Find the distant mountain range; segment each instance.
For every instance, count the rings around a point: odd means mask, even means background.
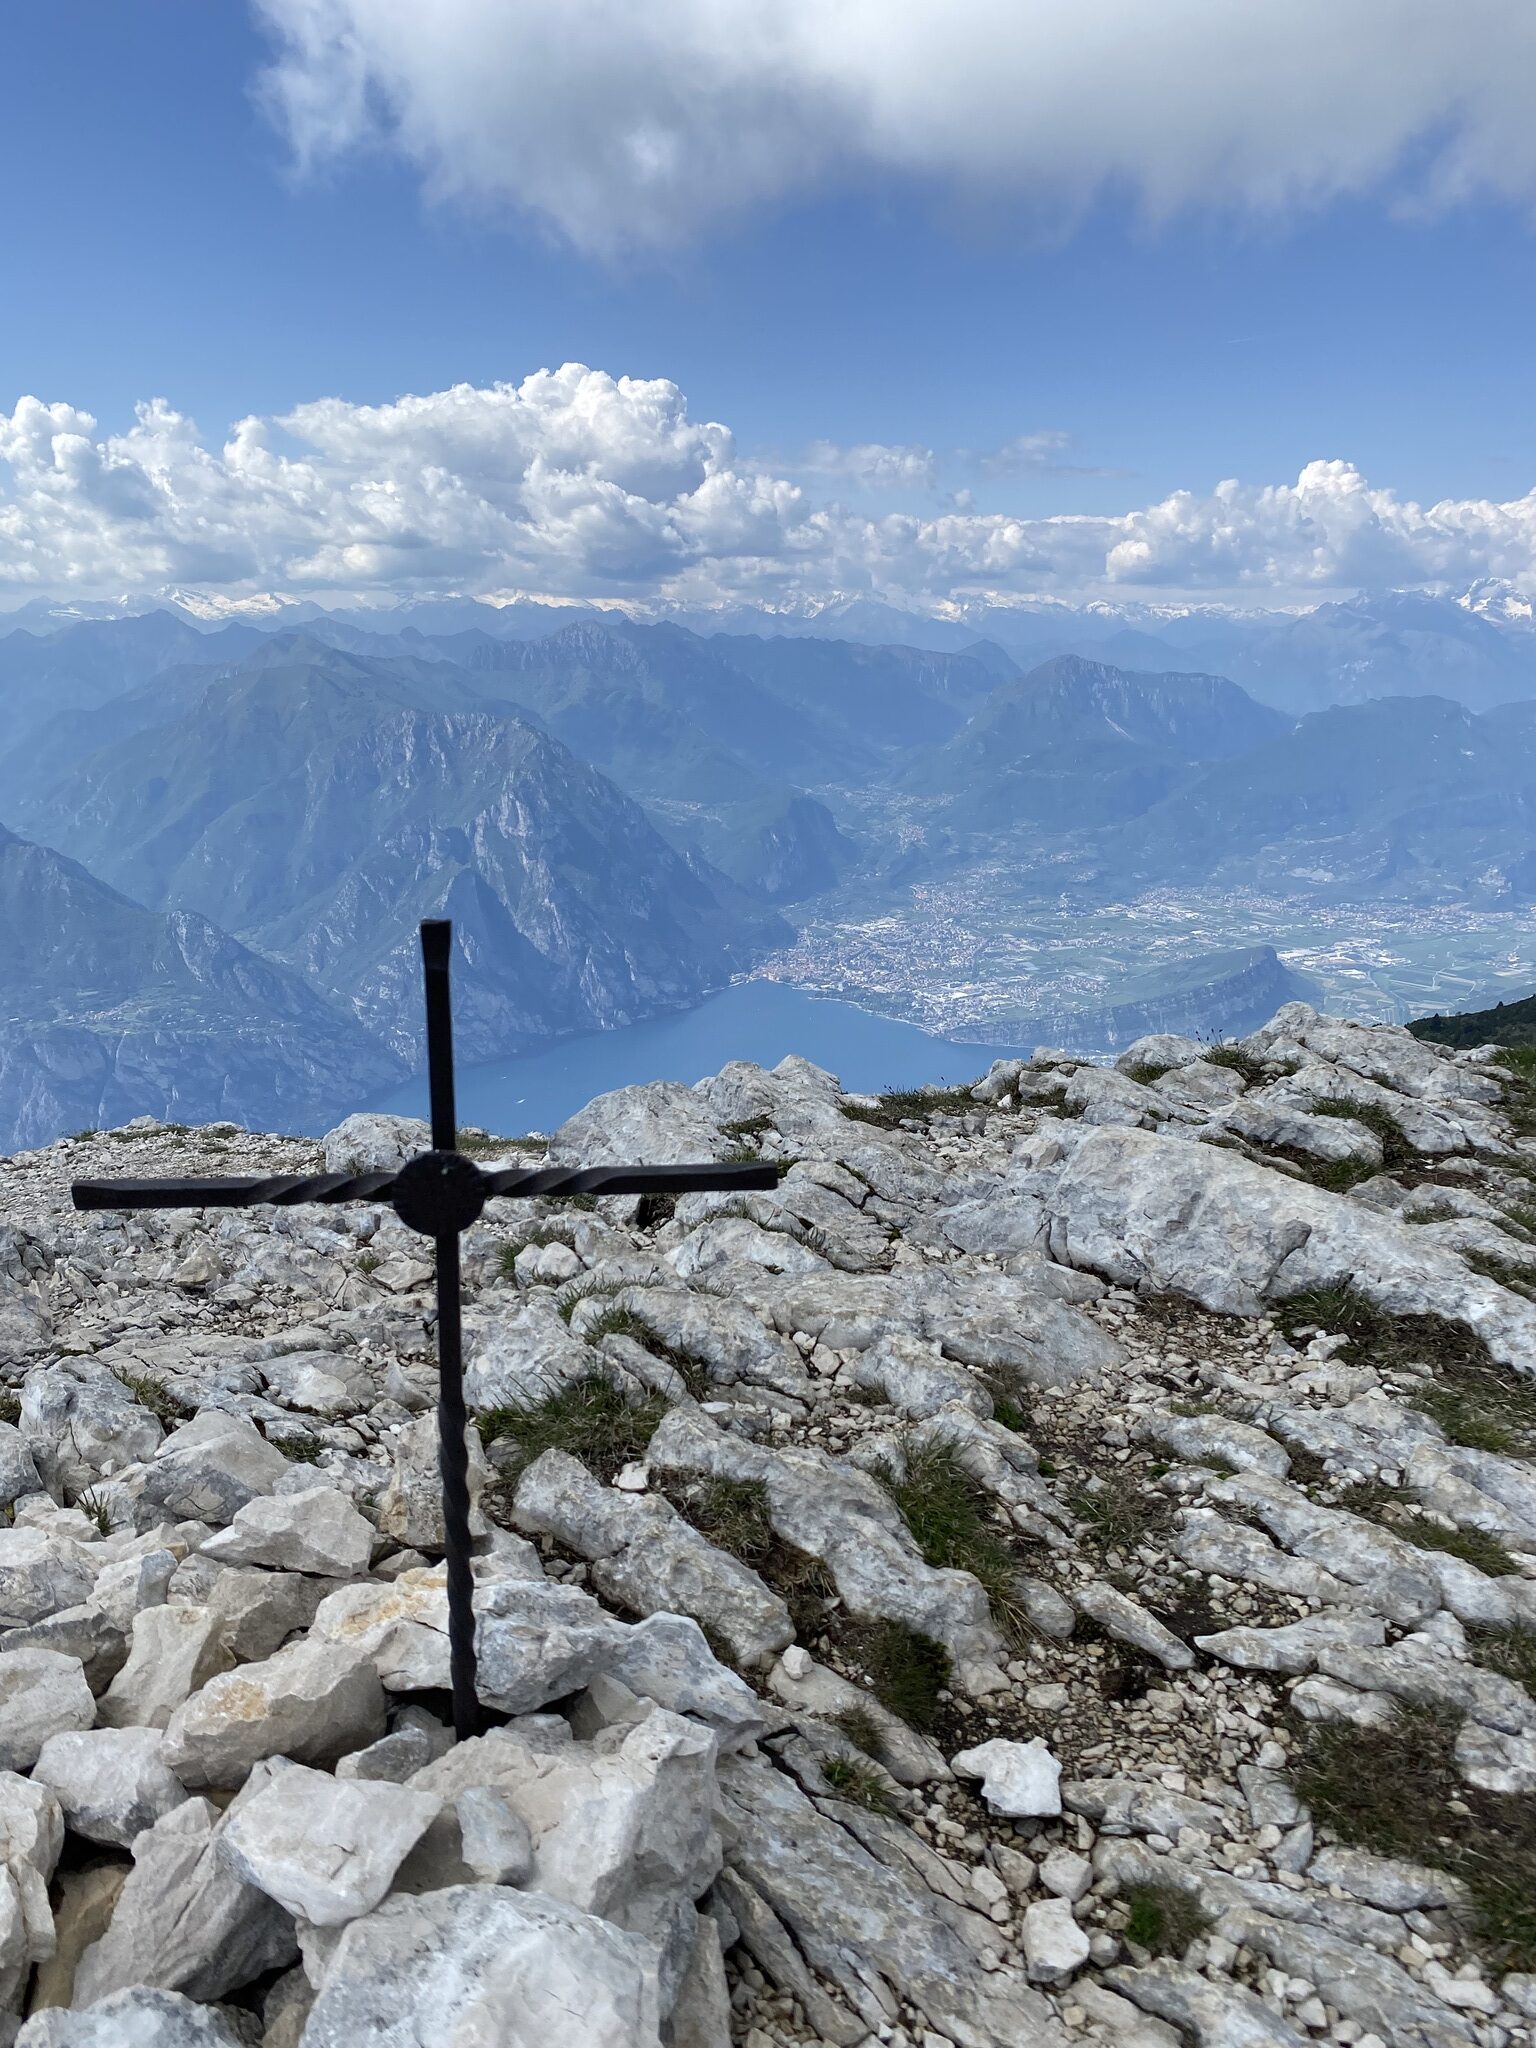
[[[347,1107],[416,1057],[419,1024],[412,932],[422,914],[451,913],[460,931],[459,1032],[466,1057],[489,1057],[688,1004],[790,939],[785,913],[856,890],[863,915],[977,863],[1000,862],[1045,893],[1097,902],[1160,886],[1219,884],[1323,901],[1536,902],[1536,629],[1511,593],[1490,587],[1459,602],[1405,595],[1264,617],[1140,607],[987,607],[935,622],[859,600],[793,618],[756,612],[651,622],[575,607],[448,600],[377,612],[281,604],[207,617],[190,601],[80,619],[37,607],[0,621],[0,700],[10,741],[0,761],[8,915],[19,929],[30,888],[55,922],[48,947],[14,946],[0,973],[0,1006],[14,1025],[0,1097],[0,1144],[112,1105],[159,1110],[226,1079],[243,1117],[295,1124]],[[1231,970],[1243,988],[1272,969],[1249,959]]]
[[[341,1008],[327,1003],[298,974],[259,957],[199,916],[185,911],[151,912],[123,897],[68,859],[0,828],[0,1129],[8,1148],[47,1142],[63,1130],[120,1124],[147,1111],[191,1123],[225,1119],[277,1128],[314,1128],[343,1103],[387,1086],[407,1069]]]
[[[910,789],[953,799],[973,825],[1000,828],[1023,823],[1064,832],[1111,823],[1144,812],[1187,778],[1195,765],[1239,756],[1286,731],[1290,722],[1220,677],[1182,674],[1138,675],[1076,656],[1061,656],[998,685],[963,727],[936,750],[919,754],[903,778]]]

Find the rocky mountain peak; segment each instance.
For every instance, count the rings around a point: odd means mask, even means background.
[[[750,1152],[781,1167],[773,1193],[646,1203],[493,1205],[463,1243],[484,1735],[457,1745],[439,1714],[448,1668],[425,1247],[378,1208],[76,1215],[72,1177],[391,1166],[426,1142],[423,1126],[358,1115],[317,1144],[148,1120],[0,1161],[0,1363],[10,1418],[0,1422],[0,1846],[9,1900],[0,2001],[20,2048],[135,2039],[163,2048],[448,2046],[468,2028],[516,2048],[800,2044],[1063,2048],[1069,2042],[1488,2048],[1530,2040],[1536,1995],[1529,1903],[1536,1864],[1536,1240],[1530,1228],[1536,1098],[1520,1055],[1448,1050],[1292,1003],[1240,1042],[1149,1035],[1106,1068],[1042,1049],[957,1090],[854,1097],[805,1060],[614,1092],[541,1141],[473,1137],[478,1156],[573,1163]]]

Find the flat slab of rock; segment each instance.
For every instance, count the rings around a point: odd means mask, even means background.
[[[256,1566],[342,1580],[366,1573],[377,1534],[372,1525],[336,1487],[320,1486],[307,1491],[259,1497],[238,1510],[230,1524],[203,1544],[202,1554],[228,1565]]]
[[[438,1815],[442,1803],[430,1794],[379,1780],[342,1780],[300,1765],[275,1764],[264,1782],[230,1817],[221,1835],[219,1853],[228,1867],[298,1917],[321,1928],[339,1926],[380,1905],[402,1861]]]
[[[601,1595],[641,1615],[664,1612],[689,1614],[718,1632],[739,1662],[751,1667],[763,1665],[795,1638],[787,1605],[766,1586],[758,1574],[703,1536],[664,1497],[605,1487],[578,1459],[552,1449],[531,1464],[518,1483],[513,1511],[517,1525],[529,1534],[551,1534],[593,1563],[592,1581]]]
[[[1213,1982],[1181,1963],[1162,1957],[1144,1968],[1118,1967],[1106,1972],[1106,1982],[1142,2009],[1178,2026],[1203,2048],[1304,2048],[1309,2037],[1265,2006],[1255,1994],[1240,1984]]]
[[[208,1408],[167,1436],[144,1472],[144,1498],[174,1519],[198,1519],[216,1526],[227,1524],[248,1501],[270,1493],[278,1481],[293,1468],[246,1417]]]
[[[790,1981],[789,1969],[806,1965],[861,2003],[873,1978],[889,1997],[908,2000],[932,2029],[965,2048],[1059,2048],[1065,2039],[1044,1999],[1012,1971],[987,1972],[964,1937],[934,1910],[934,1895],[919,1877],[901,1874],[869,1853],[848,1831],[822,1815],[785,1774],[762,1760],[732,1758],[720,1768],[727,1864],[722,1887],[730,1900],[741,1886],[743,1908],[770,1917],[748,1940],[754,1957],[772,1978],[785,1948],[792,1949],[782,1988],[816,1994],[815,1980]],[[822,2035],[851,2043],[865,2038],[858,2027],[831,2035],[839,2012],[823,1994],[821,2016],[814,2021]]]
[[[190,1788],[242,1786],[254,1764],[264,1758],[281,1755],[299,1762],[326,1762],[375,1740],[384,1730],[385,1704],[383,1689],[370,1658],[335,1643],[309,1637],[268,1658],[216,1677],[177,1709],[166,1729],[162,1753],[168,1766]]]

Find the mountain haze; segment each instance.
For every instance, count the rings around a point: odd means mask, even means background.
[[[0,1144],[8,1149],[47,1142],[62,1129],[120,1122],[144,1113],[185,1121],[224,1119],[284,1129],[314,1129],[369,1090],[387,1087],[405,1068],[346,1012],[322,999],[299,975],[256,955],[200,916],[184,910],[153,912],[119,894],[72,861],[0,827],[0,956],[6,965],[0,995]]]

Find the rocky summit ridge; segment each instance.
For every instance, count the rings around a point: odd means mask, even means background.
[[[1096,2041],[1128,2048],[1500,2048],[1536,2040],[1536,1099],[1519,1055],[1446,1050],[1292,1005],[1238,1044],[1145,1038],[1107,1069],[1044,1049],[956,1092],[858,1098],[802,1059],[603,1096],[547,1141],[553,1162],[766,1157],[783,1169],[772,1194],[495,1205],[464,1242],[484,1735],[451,1740],[429,1275],[422,1244],[379,1208],[76,1216],[72,1178],[390,1165],[425,1142],[420,1126],[356,1116],[318,1143],[141,1121],[0,1161],[0,2040],[31,2048],[444,2048],[474,2039],[519,2048],[1016,2048]],[[530,1160],[546,1143],[469,1136],[480,1157]]]

